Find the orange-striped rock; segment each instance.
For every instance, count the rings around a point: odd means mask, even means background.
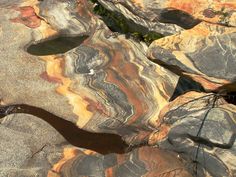
[[[154,41],[149,48],[148,52],[148,56],[156,62],[171,67],[172,65],[172,70],[176,72],[190,77],[194,80],[202,84],[206,90],[216,90],[223,86],[231,84],[235,82],[235,72],[234,68],[236,67],[235,52],[236,51],[235,44],[235,36],[236,28],[232,27],[227,27],[203,22],[191,29],[183,31],[183,32]],[[231,90],[235,89],[233,86]]]
[[[54,177],[54,175],[69,177],[74,176],[81,176],[112,177],[120,176],[133,177],[138,177],[142,176],[153,177],[158,177],[165,176],[172,177],[176,176],[181,177],[191,177],[192,175],[188,173],[183,165],[175,153],[160,150],[156,148],[148,147],[143,147],[134,150],[126,154],[116,155],[118,154],[110,154],[103,156],[97,153],[93,152],[81,151],[77,149],[64,149],[64,158],[59,161],[49,172],[47,177]]]
[[[125,1],[119,0],[112,0],[108,1],[102,0],[97,0],[110,9],[121,12],[131,19],[138,23],[145,25],[149,24],[151,22],[155,22],[157,27],[159,23],[168,23],[180,25],[184,28],[191,28],[195,25],[201,21],[204,21],[215,24],[219,24],[227,26],[236,26],[236,11],[236,4],[234,0],[211,0],[213,1],[205,0],[185,0],[181,1],[171,0],[155,0],[151,1],[147,0],[129,0]],[[157,30],[161,31],[160,29]]]

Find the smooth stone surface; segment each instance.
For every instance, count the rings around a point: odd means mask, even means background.
[[[235,112],[236,108],[234,105],[228,104],[221,98],[214,101],[215,97],[211,94],[205,94],[194,92],[190,92],[179,97],[168,105],[163,111],[163,117],[161,126],[165,127],[166,126],[170,128],[167,136],[161,140],[155,135],[150,139],[150,143],[154,144],[156,138],[161,148],[172,150],[178,153],[181,153],[181,157],[184,157],[189,163],[189,168],[192,172],[201,176],[210,176],[214,177],[227,176],[232,177],[236,175],[236,167],[232,162],[236,160],[235,156],[236,150],[235,142],[236,136],[236,126],[235,124],[236,116]]]

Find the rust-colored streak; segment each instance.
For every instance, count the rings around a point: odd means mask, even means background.
[[[41,20],[37,15],[35,12],[34,8],[29,6],[25,6],[21,7],[14,9],[20,12],[20,15],[18,17],[11,19],[12,22],[17,23],[21,23],[30,28],[36,28],[40,26],[41,24]]]
[[[222,86],[222,82],[224,84],[229,84],[229,82],[225,80],[219,80],[219,83],[213,82],[209,80],[206,78],[202,77],[198,75],[192,74],[184,73],[184,75],[189,76],[192,78],[193,78],[194,81],[201,83],[203,87],[207,90],[216,90]]]
[[[111,168],[106,169],[105,172],[105,176],[108,177],[114,177],[113,170],[112,166]]]
[[[173,153],[161,150],[160,150],[157,148],[144,147],[138,150],[138,156],[140,160],[140,161],[144,162],[147,169],[149,169],[149,170],[145,175],[146,177],[163,176],[176,176],[175,172],[184,168],[180,162],[177,158],[177,155]],[[183,177],[186,176],[190,177],[191,175],[183,171],[183,172],[179,175]]]
[[[88,3],[84,0],[77,0],[77,5],[78,3],[77,10],[78,14],[81,16],[86,17],[84,16],[89,17],[89,11],[88,11],[86,7],[85,9],[86,4],[84,3]]]
[[[87,97],[85,97],[84,100],[88,103],[87,108],[88,111],[93,112],[97,112],[104,115],[109,116],[109,112],[108,111],[105,107],[104,105],[99,102],[94,101],[91,99]]]
[[[54,83],[62,83],[60,79],[56,77],[50,76],[46,73],[48,72],[43,72],[40,76],[41,78],[49,82]]]
[[[176,9],[181,10],[190,14],[194,14],[199,8],[200,7],[202,7],[203,1],[201,0],[181,0],[183,1],[169,0],[167,6],[168,8],[172,8]]]
[[[85,101],[83,97],[73,91],[72,91],[70,87],[73,81],[69,78],[63,76],[64,60],[64,59],[59,57],[53,56],[47,56],[45,57],[40,57],[44,60],[45,60],[47,65],[46,68],[47,75],[48,75],[53,78],[55,78],[61,82],[63,84],[61,84],[57,87],[56,91],[60,94],[67,97],[69,101],[69,104],[73,106],[73,111],[78,117],[79,118],[77,124],[78,127],[84,127],[85,124],[89,121],[92,116],[92,114],[91,112],[87,110],[88,103]]]
[[[151,145],[155,145],[156,143],[161,141],[165,139],[167,136],[170,130],[170,126],[164,124],[159,127],[159,131],[157,132],[153,132],[149,137],[148,144]]]
[[[111,69],[107,71],[107,76],[106,80],[109,82],[113,83],[118,86],[120,90],[125,93],[128,99],[130,104],[133,105],[135,109],[134,114],[129,120],[128,124],[131,124],[143,114],[145,113],[146,108],[143,107],[142,100],[139,99],[136,94],[139,89],[140,88],[135,88],[135,84],[129,85],[129,86],[125,84],[116,78],[115,74],[112,69]],[[125,79],[123,80],[127,80],[127,75],[132,75],[133,81],[138,80],[139,76],[138,75],[137,67],[130,63],[124,63],[124,61],[122,61],[123,57],[124,57],[121,52],[115,52],[115,54],[112,60],[111,66],[110,67],[115,69],[117,73],[118,73]],[[122,62],[125,67],[124,68],[120,66]]]

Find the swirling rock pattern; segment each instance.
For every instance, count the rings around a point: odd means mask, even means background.
[[[223,99],[211,94],[206,94],[195,92],[190,92],[179,97],[171,103],[163,110],[162,125],[172,126],[171,127],[166,138],[161,141],[159,139],[155,140],[158,136],[153,135],[149,142],[154,145],[156,140],[160,146],[176,152],[181,152],[181,156],[185,156],[185,159],[188,159],[189,163],[189,168],[198,176],[215,176],[213,177],[227,176],[232,177],[236,175],[236,167],[231,163],[236,160],[235,142],[236,134],[235,124],[236,116],[235,111],[236,107],[234,105],[228,104]]]
[[[81,97],[84,101],[84,110],[77,111],[79,118],[76,124],[80,127],[90,131],[115,133],[123,136],[136,135],[138,131],[145,132],[151,132],[157,126],[156,122],[160,109],[166,105],[175,88],[178,78],[172,73],[157,65],[152,64],[145,56],[145,47],[131,40],[127,40],[124,36],[113,37],[109,31],[101,29],[96,31],[93,36],[88,39],[85,43],[64,55],[65,69],[65,75],[74,81],[71,87],[75,92],[80,93]],[[78,109],[82,109],[81,105]],[[78,106],[74,104],[75,108]]]
[[[175,71],[188,76],[200,83],[207,89],[214,90],[222,86],[235,82],[235,74],[236,74],[234,69],[236,65],[235,54],[235,34],[236,28],[209,24],[204,22],[200,24],[189,30],[184,31],[178,34],[161,39],[153,42],[149,48],[148,56],[157,62],[159,62],[169,66],[175,66]]]
[[[5,117],[1,123],[0,135],[4,137],[0,143],[2,163],[0,163],[1,175],[26,176],[38,175],[51,177],[60,176],[189,176],[235,176],[236,167],[234,163],[235,159],[235,106],[229,104],[223,99],[221,94],[189,92],[181,96],[182,92],[192,88],[205,91],[189,81],[191,87],[180,83],[187,78],[191,78],[202,85],[207,91],[235,91],[235,1],[184,1],[180,3],[176,1],[120,0],[98,1],[105,7],[123,14],[135,23],[151,31],[159,32],[165,35],[171,35],[155,41],[149,46],[137,40],[110,31],[103,21],[92,12],[93,4],[85,0],[46,0],[40,1],[32,0],[8,1],[2,0],[0,4],[0,50],[1,68],[0,79],[0,105],[28,104],[43,109],[56,115],[78,127],[91,132],[116,134],[121,136],[129,146],[131,151],[124,154],[110,154],[102,155],[92,151],[71,146],[53,129],[47,124],[27,115],[13,115],[17,117],[30,117],[26,120],[14,119],[10,116]],[[61,47],[60,38],[73,38],[77,41],[63,52],[57,50]],[[48,51],[40,53],[41,48],[46,40],[51,40]],[[150,145],[157,145],[161,148],[177,152],[179,154],[164,151]],[[78,42],[78,36],[87,36],[85,40]],[[34,45],[34,52],[28,49]],[[11,141],[7,142],[6,137],[10,137]],[[10,148],[7,154],[3,150]],[[179,82],[179,74],[183,79]],[[51,159],[51,153],[56,157]],[[7,109],[4,114],[9,114]],[[150,147],[139,147],[145,145]],[[55,142],[51,139],[55,137]]]
[[[107,1],[103,0],[98,1],[102,3],[108,8],[127,14],[127,17],[145,26],[148,22],[154,23],[157,27],[159,24],[159,22],[166,23],[170,23],[177,24],[185,28],[191,28],[195,25],[201,21],[206,21],[212,23],[219,24],[227,26],[234,26],[235,28],[236,22],[236,11],[235,13],[236,7],[234,0],[225,0],[227,1],[219,0],[211,0],[213,1],[205,0],[185,0],[181,1],[169,0],[152,0],[154,1],[146,0],[129,0],[125,1],[121,0],[111,0]],[[159,28],[156,29],[160,30]]]
[[[64,158],[53,167],[53,171],[48,172],[48,177],[55,175],[61,175],[66,177],[77,176],[88,176],[107,177],[118,176],[137,177],[141,176],[154,177],[152,176],[158,177],[165,176],[172,177],[176,176],[181,177],[191,177],[191,175],[186,171],[175,153],[171,153],[167,151],[161,151],[156,148],[148,147],[141,147],[143,148],[136,149],[129,153],[120,155],[114,154],[110,154],[103,156],[94,152],[90,151],[81,151],[77,149],[70,148],[64,149]],[[172,163],[168,162],[172,161]]]

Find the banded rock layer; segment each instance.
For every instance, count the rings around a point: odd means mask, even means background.
[[[85,176],[95,176],[99,177],[110,176],[120,176],[135,177],[144,176],[151,177],[155,176],[157,177],[162,176],[175,177],[192,177],[186,170],[177,157],[175,153],[171,153],[167,151],[161,151],[156,148],[148,147],[143,147],[134,150],[130,153],[118,155],[116,154],[110,154],[103,156],[95,152],[89,151],[83,151],[76,149],[70,148],[64,149],[64,157],[59,163],[54,166],[53,171],[49,172],[48,177],[55,175],[57,176],[58,174],[67,177],[76,176],[80,177]],[[172,163],[168,162],[172,161]]]
[[[102,155],[93,151],[81,148],[81,144],[71,141],[70,135],[63,130],[62,125],[57,129],[54,121],[47,121],[62,134],[64,138],[47,124],[28,115],[22,115],[16,114],[17,119],[7,116],[1,122],[2,129],[0,133],[3,137],[1,144],[1,155],[2,159],[0,166],[3,170],[1,175],[24,176],[38,175],[51,177],[60,176],[211,176],[235,176],[236,171],[235,160],[235,106],[230,104],[225,101],[228,92],[235,91],[235,3],[231,1],[183,1],[179,3],[175,1],[150,1],[146,0],[136,1],[108,1],[98,0],[104,7],[121,13],[128,19],[148,30],[158,32],[167,36],[153,42],[149,47],[144,43],[120,34],[112,32],[99,17],[93,14],[93,4],[86,0],[49,0],[37,1],[20,0],[20,1],[0,2],[0,50],[1,68],[0,79],[1,112],[7,115],[18,110],[11,109],[11,105],[26,104],[43,109],[58,116],[57,119],[65,120],[78,128],[97,133],[112,133],[118,135],[128,144],[130,152],[122,154],[108,154]],[[215,93],[184,92],[191,90],[204,91],[204,89]],[[33,119],[19,121],[25,116]],[[198,84],[193,84],[188,78],[195,80]],[[10,147],[9,154],[3,151]],[[7,144],[5,136],[11,139]],[[49,143],[49,150],[43,144]],[[82,134],[78,133],[76,137],[80,138]],[[19,146],[13,146],[18,140]],[[51,154],[57,156],[51,160]],[[89,146],[85,148],[96,150]],[[66,122],[63,127],[68,128]],[[108,147],[112,143],[107,141]],[[79,147],[72,147],[70,143]],[[200,83],[204,88],[199,87]]]

